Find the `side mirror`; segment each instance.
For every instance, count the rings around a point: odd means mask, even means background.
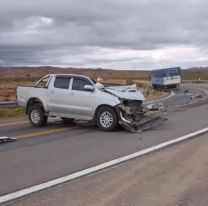
[[[84,90],[93,92],[94,91],[94,87],[91,85],[85,85],[84,88]]]

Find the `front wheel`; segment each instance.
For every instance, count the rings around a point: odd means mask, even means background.
[[[47,119],[48,117],[44,115],[44,109],[42,107],[35,105],[31,107],[30,108],[28,112],[28,115],[30,123],[34,126],[36,127],[40,127],[45,126],[46,122],[47,124]]]
[[[118,124],[118,117],[116,112],[113,108],[106,106],[102,107],[101,107],[98,112],[96,118],[96,122],[98,127],[102,130],[108,132],[113,131],[117,128]]]

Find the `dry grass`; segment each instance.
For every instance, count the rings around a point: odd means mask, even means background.
[[[18,80],[19,81],[15,80],[1,80],[0,83],[0,101],[6,101],[15,100],[16,96],[16,90],[17,86],[22,85],[33,85],[35,84],[35,80],[31,81],[32,80],[27,81],[29,80],[23,80],[22,82]]]
[[[85,75],[90,77],[95,80],[100,77],[103,79],[102,83],[109,85],[111,84],[116,85],[132,84],[135,83],[140,87],[141,84],[145,84],[150,81],[151,71],[133,70],[116,70],[106,69],[74,68],[69,68],[47,67],[21,67],[17,68],[0,68],[0,101],[15,100],[15,90],[18,85],[34,85],[36,81],[47,74],[60,73],[65,73]],[[199,78],[201,83],[203,80],[208,80],[208,68],[198,68],[196,69],[182,70],[182,80],[193,80],[198,82]],[[150,91],[149,93],[154,93],[154,91]]]
[[[38,67],[34,68],[0,68],[0,101],[6,101],[15,99],[16,87],[19,85],[34,85],[36,81],[47,74],[60,73],[79,74],[88,76],[93,79],[97,80],[97,78],[102,77],[104,83],[109,84],[125,84],[127,79],[139,80],[148,79],[149,77],[149,72],[143,71],[127,71],[117,70],[91,69],[85,68],[87,69],[75,68],[66,68],[46,67]]]
[[[25,116],[25,112],[24,108],[3,108],[1,109],[0,110],[0,119],[10,118],[17,117],[21,117]]]

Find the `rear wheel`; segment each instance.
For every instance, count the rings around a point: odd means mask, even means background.
[[[113,131],[117,128],[118,124],[118,117],[116,112],[113,108],[106,106],[104,106],[100,108],[97,114],[96,118],[96,122],[99,128],[104,131],[108,132]]]
[[[28,114],[29,120],[32,125],[36,127],[40,127],[45,126],[45,125],[47,122],[48,117],[44,115],[44,110],[41,106],[35,105],[33,107],[32,105],[29,109]]]

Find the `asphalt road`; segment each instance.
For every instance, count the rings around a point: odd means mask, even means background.
[[[59,177],[105,162],[152,146],[175,138],[205,127],[207,126],[207,119],[208,105],[202,105],[198,107],[192,107],[176,111],[169,112],[169,120],[153,130],[147,131],[141,134],[129,133],[121,129],[115,132],[109,133],[105,133],[100,131],[95,127],[83,124],[75,125],[65,125],[60,121],[50,122],[45,128],[34,128],[28,123],[0,126],[0,136],[18,137],[19,141],[12,143],[4,144],[0,145],[0,196],[9,193],[47,181]],[[168,108],[176,107],[189,101],[189,97],[184,95],[184,87],[176,95],[163,101]],[[192,93],[199,93],[199,89],[188,89]]]
[[[208,200],[207,191],[208,193],[208,183],[207,179],[208,175],[208,162],[207,158],[208,144],[208,135],[204,135],[159,151],[124,163],[115,167],[75,181],[58,187],[51,188],[47,190],[19,200],[12,202],[8,205],[23,206],[83,206],[81,205],[90,206],[207,206]]]
[[[176,95],[170,98],[166,99],[162,101],[163,103],[167,108],[168,109],[172,109],[170,108],[181,106],[188,103],[195,101],[195,99],[191,100],[190,97],[196,94],[200,94],[202,90],[200,90],[200,89],[196,87],[197,88],[193,88],[186,86],[182,86],[179,91],[176,92]],[[188,91],[188,93],[186,94],[183,92]]]

